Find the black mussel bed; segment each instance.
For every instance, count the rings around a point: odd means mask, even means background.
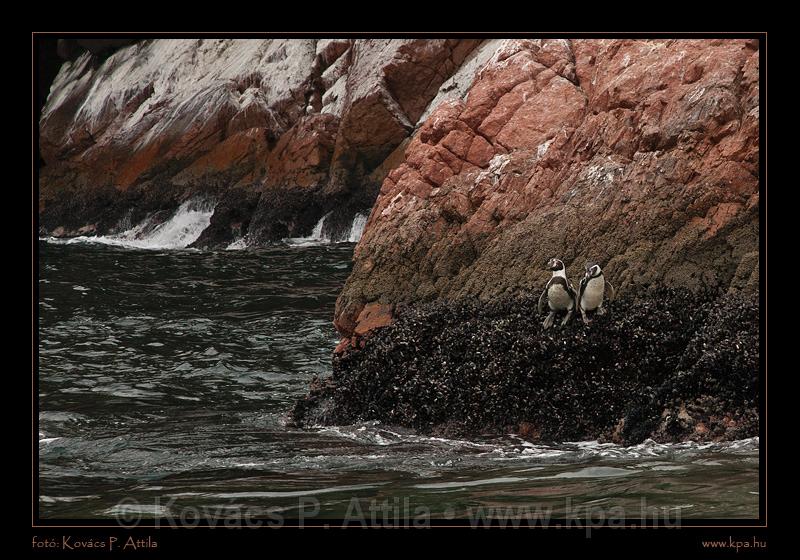
[[[566,326],[543,331],[535,296],[504,297],[487,303],[474,300],[422,304],[399,308],[394,323],[367,336],[363,347],[334,357],[332,376],[313,380],[308,394],[297,402],[291,414],[292,423],[302,426],[349,424],[367,419],[408,427],[425,434],[464,435],[515,433],[533,441],[572,441],[596,439],[630,445],[651,438],[658,442],[735,440],[759,435],[759,303],[756,295],[658,288],[632,296],[623,296],[607,304],[608,312],[585,325],[579,316]]]

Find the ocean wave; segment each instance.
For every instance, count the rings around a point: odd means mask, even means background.
[[[192,199],[182,203],[168,220],[162,223],[155,223],[152,216],[148,217],[139,224],[120,233],[104,236],[83,236],[68,238],[45,237],[41,239],[50,243],[71,245],[85,243],[106,245],[129,248],[159,250],[168,249],[185,249],[199,238],[202,233],[209,225],[214,212],[214,204],[207,201],[196,199]]]

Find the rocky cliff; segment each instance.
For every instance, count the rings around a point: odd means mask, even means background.
[[[344,337],[335,352],[332,377],[316,381],[291,414],[299,425],[346,423],[368,419],[409,426],[427,433],[470,435],[511,431],[533,441],[603,439],[631,445],[650,437],[659,441],[736,439],[759,434],[759,44],[755,41],[514,40],[500,43],[463,93],[441,101],[408,142],[402,161],[387,174],[355,254],[353,271],[337,302],[335,324]],[[542,330],[535,303],[550,274],[544,267],[550,257],[562,258],[576,283],[586,260],[599,262],[621,296],[605,315],[587,326],[578,321],[554,332]]]
[[[348,40],[154,40],[81,54],[64,63],[53,83],[40,122],[40,233],[66,235],[115,232],[146,219],[161,219],[199,199],[214,211],[194,245],[257,244],[310,233],[323,222],[329,237],[348,229],[355,214],[370,212],[365,231],[355,250],[352,272],[337,302],[334,323],[343,337],[334,355],[332,378],[315,382],[309,395],[294,408],[293,419],[301,425],[374,419],[442,432],[514,431],[532,439],[605,438],[630,444],[650,436],[660,440],[739,438],[758,434],[759,417],[759,42],[755,40]],[[622,297],[591,325],[573,324],[558,332],[542,332],[534,303],[549,274],[543,267],[550,257],[561,257],[575,282],[586,260],[600,263]]]
[[[759,46],[756,40],[514,40],[500,43],[462,97],[455,95],[438,105],[409,142],[402,161],[386,176],[355,254],[354,269],[337,303],[336,324],[345,337],[391,321],[394,304],[476,296],[485,301],[501,295],[540,290],[549,275],[543,264],[553,255],[563,259],[572,278],[588,259],[599,262],[623,293],[652,285],[755,291],[758,285],[759,175]]]
[[[599,261],[623,289],[637,285],[715,286],[753,290],[758,284],[758,42],[753,40],[353,40],[349,39],[209,40],[145,40],[131,45],[89,45],[86,52],[64,63],[53,84],[40,120],[40,221],[42,234],[106,233],[199,195],[215,202],[217,210],[197,244],[218,245],[244,236],[253,244],[307,233],[328,212],[327,228],[345,228],[356,212],[371,211],[365,237],[356,250],[354,271],[338,302],[336,320],[341,333],[351,335],[363,310],[390,316],[393,303],[477,295],[484,298],[538,287],[547,274],[536,270],[549,256],[558,255],[576,270],[587,259]]]
[[[311,39],[251,40],[185,40],[146,40],[114,51],[91,49],[64,63],[52,85],[40,121],[40,221],[42,234],[68,235],[110,232],[155,213],[173,210],[187,198],[200,197],[215,203],[217,210],[197,245],[218,245],[242,236],[255,244],[309,233],[322,215],[334,211],[327,227],[346,227],[357,211],[368,211],[388,170],[402,154],[393,154],[413,131],[444,82],[465,65],[479,40],[327,40]]]

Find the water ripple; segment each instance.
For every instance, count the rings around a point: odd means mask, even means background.
[[[182,506],[208,507],[225,514],[297,512],[299,499],[313,496],[320,501],[321,515],[342,517],[353,498],[364,501],[402,498],[437,511],[464,513],[465,504],[547,505],[563,512],[565,496],[586,507],[599,504],[618,505],[638,512],[640,497],[657,506],[679,508],[684,516],[754,517],[758,510],[758,438],[722,444],[660,444],[650,441],[628,448],[594,442],[572,442],[535,445],[515,437],[482,437],[469,440],[422,436],[411,431],[373,422],[303,431],[286,426],[285,415],[313,377],[329,373],[331,350],[338,340],[331,323],[335,300],[349,272],[353,244],[286,246],[240,251],[139,251],[108,245],[77,243],[40,243],[39,281],[39,438],[40,512],[45,518],[110,517],[134,513],[151,517],[179,511]]]

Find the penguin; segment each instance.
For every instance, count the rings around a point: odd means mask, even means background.
[[[552,276],[541,295],[538,302],[538,314],[543,312],[545,295],[546,295],[550,312],[543,323],[543,329],[549,329],[553,324],[557,313],[565,311],[567,312],[560,326],[566,325],[571,318],[575,308],[576,297],[576,293],[574,288],[567,278],[563,261],[553,258],[548,261],[548,269],[552,271]]]
[[[603,315],[605,311],[603,307],[605,292],[609,290],[609,299],[613,299],[615,294],[615,290],[609,281],[605,279],[601,267],[597,264],[590,262],[585,264],[585,273],[580,282],[576,300],[576,307],[580,310],[584,323],[589,323],[590,319],[586,316],[588,311],[596,311],[598,315]]]

